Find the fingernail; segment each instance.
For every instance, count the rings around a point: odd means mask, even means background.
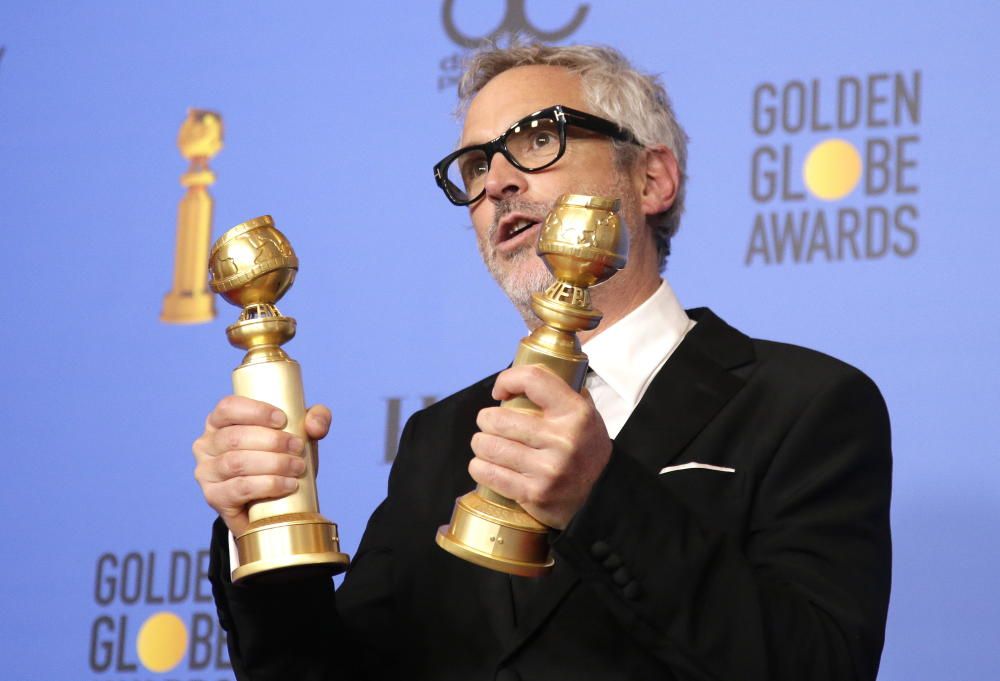
[[[273,410],[271,413],[271,421],[273,425],[277,426],[281,426],[284,424],[285,420],[284,414],[279,410]]]
[[[294,436],[289,439],[288,444],[288,450],[292,453],[301,453],[303,449],[304,444],[302,439],[296,436]]]
[[[281,478],[282,482],[282,487],[286,490],[291,491],[297,488],[298,484],[298,481],[292,478]]]
[[[294,474],[298,476],[305,472],[306,466],[305,460],[301,458],[296,458],[291,463],[291,469]]]

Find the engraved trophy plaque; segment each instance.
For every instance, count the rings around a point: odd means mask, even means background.
[[[319,513],[316,485],[316,446],[305,434],[305,405],[299,364],[288,356],[280,346],[295,335],[296,321],[282,315],[274,305],[292,285],[298,269],[298,259],[284,235],[276,229],[271,216],[263,216],[240,224],[224,233],[212,246],[209,265],[211,288],[228,302],[242,308],[239,320],[226,329],[230,344],[247,351],[240,366],[235,369],[232,376],[235,394],[269,403],[283,410],[288,420],[285,430],[298,436],[305,442],[306,471],[300,476],[298,490],[281,498],[254,502],[249,509],[250,525],[236,540],[240,566],[232,573],[234,582],[250,577],[286,575],[288,568],[297,568],[297,572],[325,572],[333,575],[346,569],[350,557],[340,552],[337,526]]]
[[[532,310],[544,323],[521,341],[513,365],[542,364],[562,378],[575,390],[581,390],[587,369],[587,357],[582,351],[576,332],[596,328],[603,314],[591,307],[589,288],[607,280],[625,265],[628,248],[628,233],[619,222],[620,200],[603,197],[567,194],[560,198],[541,228],[537,251],[556,279],[545,292],[533,294]],[[436,536],[437,544],[447,551],[474,564],[510,574],[529,577],[545,575],[554,565],[548,542],[549,528],[533,518],[515,502],[480,484],[477,489],[457,499],[450,525],[440,526]],[[523,395],[501,403],[502,407],[537,413],[540,409]]]

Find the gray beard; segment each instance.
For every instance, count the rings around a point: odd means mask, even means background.
[[[530,329],[541,324],[531,307],[533,293],[544,291],[554,280],[551,274],[536,253],[534,244],[526,244],[516,252],[505,254],[498,253],[496,247],[496,237],[500,220],[509,213],[518,211],[540,216],[543,220],[555,203],[536,203],[514,198],[500,201],[495,207],[494,216],[486,238],[478,240],[479,250],[485,264],[495,280],[513,304]]]
[[[491,273],[515,307],[528,327],[533,329],[541,323],[531,307],[533,294],[542,292],[555,280],[551,274],[536,254],[532,245],[528,245],[516,253],[507,262],[514,267],[514,271],[503,274],[491,267]],[[533,260],[537,262],[537,266],[518,271],[526,263]],[[486,263],[489,268],[491,263]]]

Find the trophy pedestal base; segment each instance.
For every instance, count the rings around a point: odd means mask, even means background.
[[[440,526],[435,541],[440,547],[458,557],[488,569],[524,577],[539,577],[550,572],[554,563],[548,541],[549,529],[533,518],[516,504],[497,496],[499,504],[483,496],[476,490],[457,499],[450,525]]]
[[[194,324],[210,321],[215,318],[214,295],[207,291],[197,292],[170,292],[164,296],[163,305],[159,320],[167,323]]]
[[[232,581],[236,582],[249,578],[256,580],[268,579],[278,581],[292,576],[284,572],[293,568],[295,576],[302,576],[302,572],[332,575],[343,572],[349,564],[349,556],[340,552],[337,526],[316,513],[296,513],[262,519],[251,524],[248,530],[235,539],[241,565],[233,572]]]

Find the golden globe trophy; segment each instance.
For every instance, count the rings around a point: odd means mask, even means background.
[[[300,367],[280,346],[295,336],[296,320],[282,315],[274,305],[292,285],[298,268],[298,260],[285,236],[276,229],[271,216],[263,216],[240,224],[224,233],[212,246],[209,265],[211,288],[229,303],[243,308],[238,321],[226,328],[230,344],[248,351],[241,364],[232,374],[235,394],[266,402],[283,410],[288,419],[285,431],[299,436],[305,443],[306,469],[295,492],[282,498],[255,502],[249,509],[249,527],[235,538],[240,564],[232,576],[233,582],[290,568],[335,574],[346,569],[350,557],[340,552],[337,527],[319,513],[316,483],[316,449],[305,433],[305,407]]]
[[[182,155],[190,161],[188,170],[180,178],[181,185],[188,188],[178,206],[173,282],[171,290],[164,297],[160,320],[166,323],[190,324],[207,322],[215,318],[214,297],[207,287],[206,269],[212,228],[213,201],[208,189],[217,179],[207,163],[221,150],[223,143],[223,125],[220,115],[209,110],[189,109],[178,135],[177,143]]]
[[[595,328],[603,315],[591,307],[589,288],[608,279],[625,265],[628,248],[628,233],[619,222],[620,201],[612,198],[568,194],[561,196],[541,227],[537,252],[557,280],[543,293],[533,295],[532,309],[543,323],[520,342],[513,365],[542,364],[562,378],[575,390],[581,390],[587,368],[587,357],[582,351],[576,332]],[[548,542],[548,528],[533,518],[515,502],[480,484],[477,489],[457,499],[450,524],[439,528],[435,541],[446,551],[475,564],[509,574],[529,577],[545,575],[554,565]],[[538,414],[539,408],[523,395],[501,403],[502,407]]]

